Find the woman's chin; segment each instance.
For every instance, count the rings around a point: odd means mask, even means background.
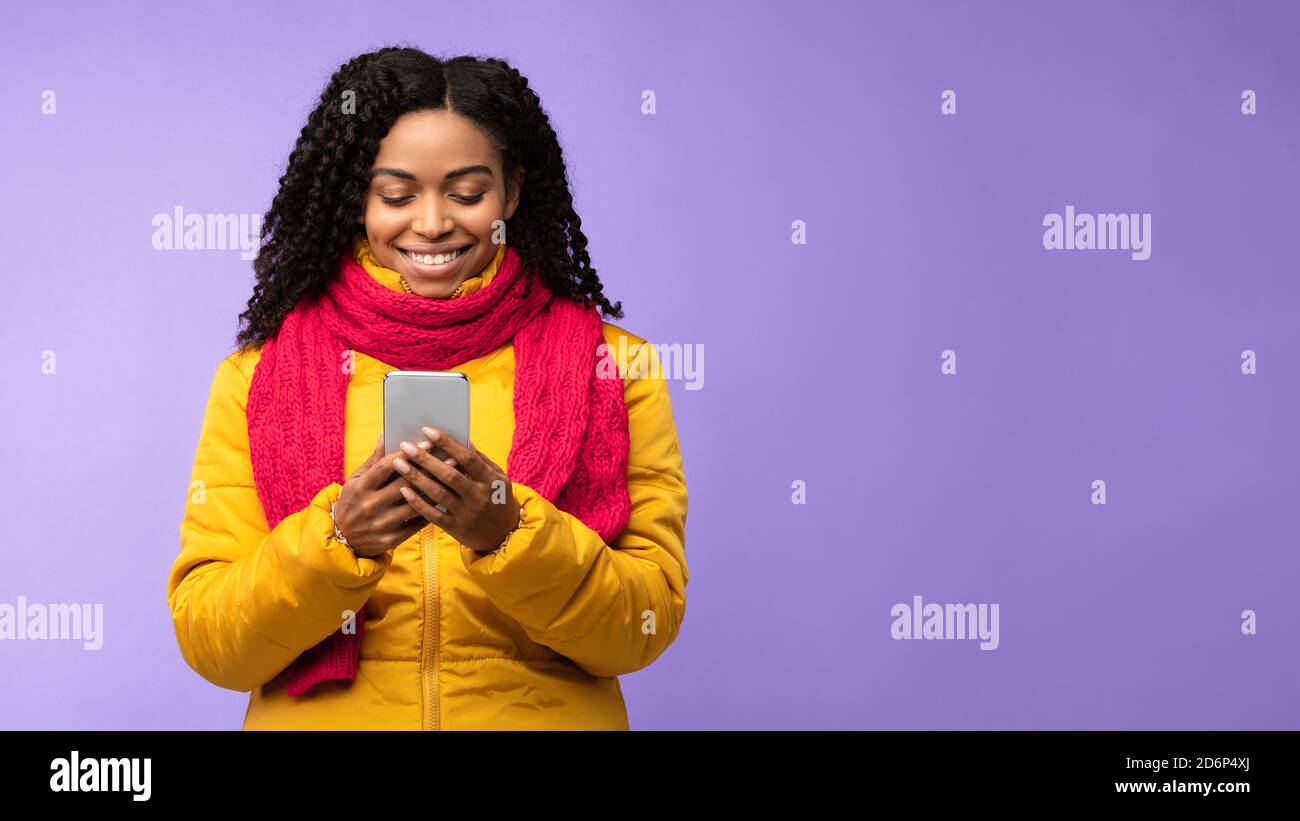
[[[424,297],[444,299],[450,297],[461,283],[460,279],[444,282],[422,282],[408,277],[407,282],[413,293]]]

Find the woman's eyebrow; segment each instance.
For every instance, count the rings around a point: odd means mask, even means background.
[[[416,181],[416,176],[408,172],[400,169],[388,168],[376,168],[371,171],[371,179],[383,175],[392,176],[411,181]]]
[[[474,173],[485,173],[490,176],[494,176],[491,168],[486,165],[473,165],[451,170],[443,178],[447,180]],[[383,175],[391,176],[410,181],[416,181],[416,176],[402,169],[380,167],[371,170],[371,179]]]

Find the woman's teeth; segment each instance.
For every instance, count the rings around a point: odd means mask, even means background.
[[[407,251],[403,251],[408,257],[417,262],[427,265],[440,265],[452,261],[462,254],[467,249],[463,248],[454,252],[445,254],[423,255],[417,254]]]

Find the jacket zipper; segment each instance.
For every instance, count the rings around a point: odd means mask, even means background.
[[[424,663],[422,667],[422,680],[424,692],[424,710],[422,730],[439,730],[437,691],[438,593],[436,574],[436,562],[437,558],[436,541],[431,525],[427,525],[421,532],[422,561],[424,565],[425,583],[424,593],[425,613],[424,648]]]

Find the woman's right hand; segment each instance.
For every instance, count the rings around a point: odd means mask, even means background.
[[[383,437],[382,433],[371,456],[351,474],[345,483],[334,507],[334,522],[356,555],[372,559],[397,546],[429,523],[408,504],[398,489],[402,483],[392,480],[401,478],[393,466],[393,460],[403,455],[400,450],[389,454],[383,454]]]

